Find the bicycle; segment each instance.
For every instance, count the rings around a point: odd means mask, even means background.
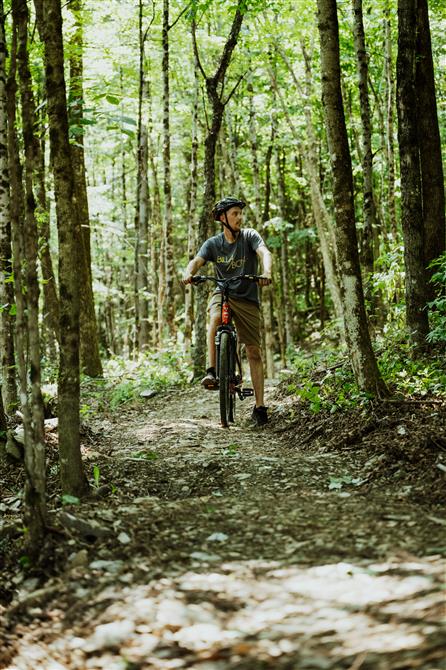
[[[229,291],[232,284],[243,279],[257,282],[261,277],[257,275],[242,275],[227,279],[219,279],[211,276],[195,275],[192,279],[192,284],[199,284],[208,281],[214,282],[220,289],[222,298],[221,309],[221,324],[217,329],[215,338],[216,352],[216,381],[219,392],[220,412],[221,423],[224,428],[235,421],[235,404],[237,394],[241,401],[255,394],[252,388],[243,388],[242,368],[239,354],[237,333],[232,321],[232,315],[229,303]]]

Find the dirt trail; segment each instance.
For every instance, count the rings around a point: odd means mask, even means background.
[[[444,518],[435,502],[415,500],[406,481],[393,486],[373,482],[370,474],[383,462],[379,455],[348,448],[307,447],[302,449],[304,429],[285,431],[279,417],[287,413],[286,400],[273,399],[273,423],[264,429],[249,428],[250,400],[243,403],[237,426],[224,430],[217,425],[218,394],[197,390],[150,398],[144,408],[94,420],[84,451],[88,463],[99,467],[98,487],[108,491],[108,496],[67,508],[67,513],[90,524],[90,533],[72,525],[66,542],[52,545],[53,575],[44,583],[33,575],[16,584],[19,594],[5,612],[6,630],[2,666],[11,670],[156,670],[175,668],[207,670],[319,669],[384,670],[411,668],[438,670],[445,667],[441,636],[444,617]]]

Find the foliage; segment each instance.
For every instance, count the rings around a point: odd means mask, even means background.
[[[358,406],[367,406],[373,398],[368,394],[358,391],[349,365],[345,360],[339,361],[339,353],[335,350],[323,352],[317,352],[310,355],[303,352],[296,352],[290,366],[293,372],[284,382],[284,389],[287,394],[296,396],[307,405],[310,411],[314,413],[325,411],[332,413]],[[398,337],[393,333],[387,335],[385,348],[377,352],[379,366],[384,380],[394,395],[403,395],[407,397],[424,397],[429,395],[446,396],[446,364],[443,358],[438,358],[435,352],[422,358],[412,358],[409,344],[403,337],[400,330]]]
[[[430,311],[430,322],[431,329],[427,337],[428,341],[432,343],[446,342],[446,295],[445,291],[446,283],[446,252],[431,264],[435,271],[431,279],[432,283],[437,287],[437,297],[428,304]]]
[[[185,386],[191,374],[188,358],[179,349],[171,348],[141,354],[133,360],[118,357],[114,357],[106,362],[104,368],[104,380],[85,379],[83,385],[83,394],[85,399],[82,405],[82,412],[85,416],[93,412],[98,405],[102,409],[112,409],[130,402],[143,401],[140,395],[143,391],[163,392],[175,387]]]

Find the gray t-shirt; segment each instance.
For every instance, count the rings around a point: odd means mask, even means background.
[[[256,250],[265,242],[255,229],[247,228],[241,230],[237,240],[233,243],[227,242],[223,233],[213,236],[204,242],[197,255],[207,261],[215,263],[216,278],[226,279],[244,274],[257,274],[257,257]],[[230,288],[230,293],[234,298],[248,300],[259,304],[258,288],[256,283],[248,280],[241,280]]]

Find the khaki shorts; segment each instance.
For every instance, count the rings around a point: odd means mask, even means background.
[[[259,306],[255,303],[251,301],[229,298],[229,302],[232,313],[232,315],[240,342],[248,345],[261,346],[260,327],[261,320]],[[212,294],[208,307],[210,317],[221,316],[221,293]]]

